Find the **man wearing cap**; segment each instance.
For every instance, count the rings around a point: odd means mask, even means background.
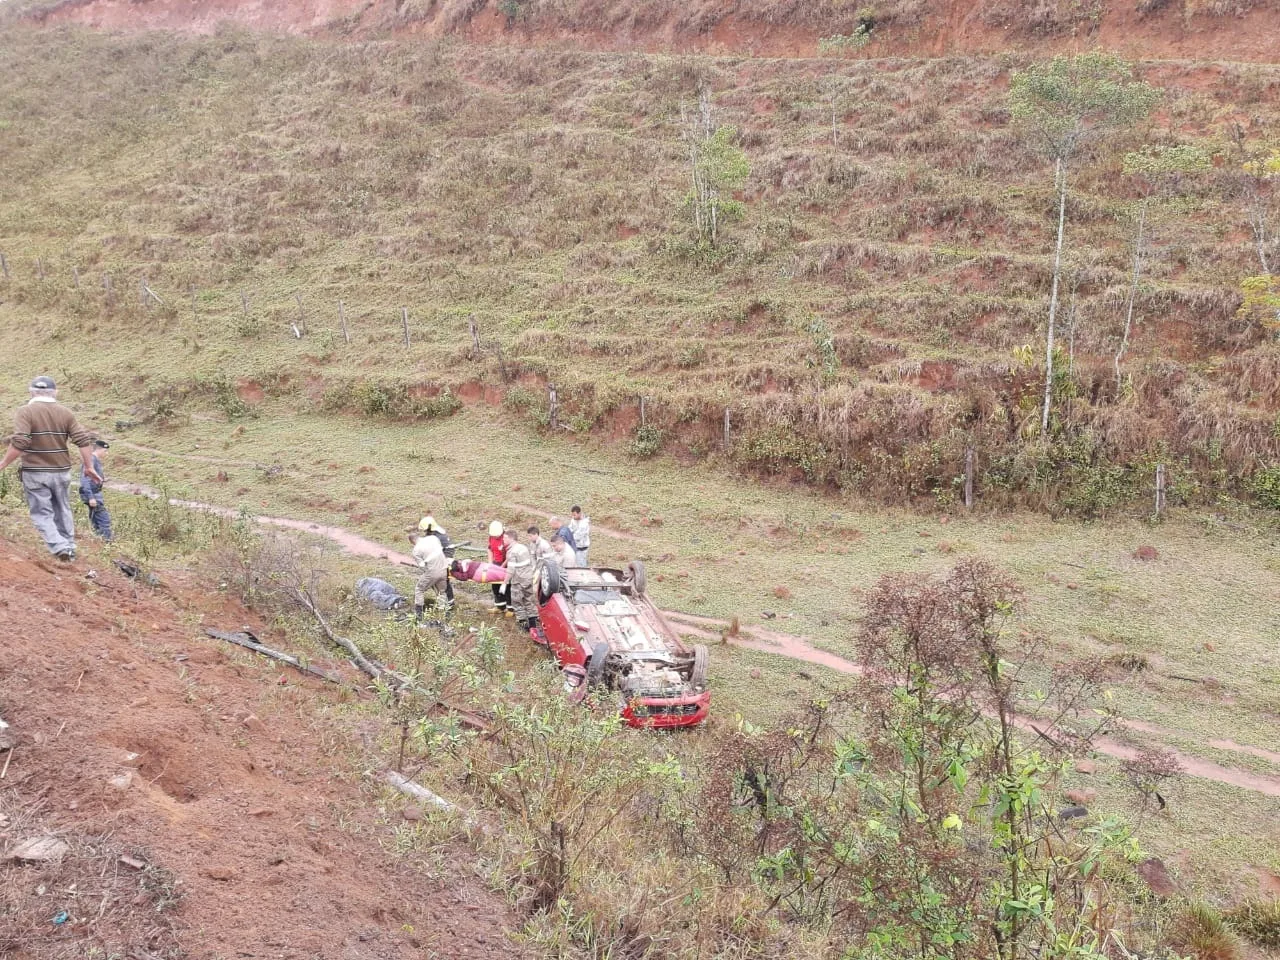
[[[14,430],[8,449],[0,463],[1,471],[20,458],[22,462],[22,483],[33,525],[45,541],[51,553],[64,562],[74,560],[76,548],[70,490],[71,459],[67,447],[69,442],[79,448],[84,474],[97,481],[103,480],[93,463],[94,435],[81,426],[72,412],[57,402],[56,383],[46,375],[30,382],[30,401],[16,412]]]
[[[95,533],[105,541],[111,542],[113,538],[111,518],[103,497],[103,485],[105,478],[105,472],[102,463],[102,458],[109,446],[107,442],[100,439],[95,441],[91,464],[100,478],[95,479],[86,473],[82,473],[79,486],[79,495],[82,502],[88,507],[90,520]]]

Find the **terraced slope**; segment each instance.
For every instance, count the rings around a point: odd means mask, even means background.
[[[485,390],[534,427],[550,420],[545,384],[557,386],[559,428],[610,436],[646,455],[660,449],[898,499],[954,499],[966,448],[977,450],[979,498],[1085,513],[1148,497],[1156,461],[1167,462],[1173,502],[1248,492],[1244,479],[1271,462],[1280,396],[1280,354],[1256,320],[1238,317],[1240,279],[1259,271],[1230,136],[1241,129],[1248,149],[1261,148],[1275,125],[1280,76],[1274,67],[1225,63],[1148,62],[1139,73],[1165,93],[1153,121],[1098,150],[1072,171],[1062,363],[1050,443],[1036,434],[1055,207],[1050,172],[1011,124],[1005,95],[1014,60],[959,57],[933,60],[753,59],[553,52],[398,40],[357,44],[244,35],[115,37],[83,32],[16,29],[0,49],[0,164],[6,172],[0,226],[11,274],[0,289],[0,325],[19,336],[6,366],[56,368],[73,382],[146,398],[136,416],[166,415],[196,392],[234,411],[265,393],[296,396],[298,404],[400,417],[440,416]],[[693,241],[682,108],[709,88],[715,122],[732,126],[752,169],[740,195],[745,211],[715,251]],[[1130,277],[1134,207],[1144,184],[1121,173],[1123,151],[1179,142],[1214,150],[1215,171],[1181,181],[1177,200],[1146,224],[1151,243],[1136,301],[1136,331],[1117,385],[1113,367]]]

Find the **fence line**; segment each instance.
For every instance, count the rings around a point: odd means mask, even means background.
[[[963,468],[963,504],[966,509],[972,509],[976,501],[977,451],[971,446],[965,449]],[[292,293],[298,318],[287,326],[299,340],[309,334],[306,311],[301,288]],[[476,359],[483,355],[479,324],[474,313],[466,317],[466,335],[469,339],[471,359]],[[1155,478],[1155,516],[1162,516],[1166,508],[1166,472],[1164,464],[1158,464]],[[147,309],[153,304],[165,308],[166,302],[143,277],[139,281],[140,308]],[[556,386],[547,384],[548,421],[553,428],[560,426],[560,398]],[[724,453],[731,454],[733,449],[734,425],[731,408],[724,408],[722,420],[722,440]],[[351,326],[345,299],[337,299],[339,328],[345,344],[351,344]],[[108,311],[115,306],[115,286],[110,271],[102,273],[103,300]],[[408,305],[400,308],[400,333],[406,348],[413,347]],[[503,382],[510,382],[510,376],[500,341],[493,341],[491,350],[498,362]],[[241,318],[247,322],[252,317],[251,296],[241,287],[234,293],[239,297]],[[6,283],[13,284],[15,270],[4,251],[0,251],[0,273]],[[650,413],[647,395],[638,397],[640,427],[649,426]],[[199,319],[198,287],[191,282],[187,289],[193,318]],[[34,259],[35,278],[43,284],[50,276],[42,256]],[[70,267],[74,288],[83,294],[80,271],[76,264]]]

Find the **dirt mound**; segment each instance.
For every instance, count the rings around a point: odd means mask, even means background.
[[[53,836],[67,845],[54,860],[0,860],[0,954],[17,958],[88,956],[239,956],[389,958],[437,955],[473,959],[519,955],[503,933],[512,923],[504,904],[467,873],[468,853],[459,846],[425,868],[414,853],[389,854],[394,829],[358,776],[381,721],[341,722],[355,694],[249,658],[200,635],[199,622],[272,632],[238,606],[201,590],[192,576],[168,577],[159,592],[139,587],[93,557],[67,569],[0,540],[0,626],[6,641],[0,672],[0,710],[18,739],[0,788],[0,850],[10,850],[29,837]]]
[[[844,6],[761,0],[744,4],[704,2],[685,5],[640,4],[623,12],[602,0],[576,0],[554,4],[538,0],[456,0],[427,4],[393,4],[384,0],[291,0],[287,3],[246,4],[231,0],[66,0],[37,8],[32,17],[46,23],[76,22],[113,30],[164,29],[210,33],[226,21],[255,29],[292,33],[382,34],[389,30],[431,36],[458,35],[473,43],[571,47],[623,51],[672,51],[787,58],[817,56],[827,47],[845,42],[867,21]],[[1176,3],[1136,5],[1108,0],[1089,5],[1031,4],[1014,0],[959,0],[931,7],[899,0],[878,10],[866,56],[931,56],[996,52],[1016,48],[1039,53],[1082,50],[1098,46],[1138,59],[1217,59],[1270,62],[1274,56],[1274,8],[1266,0],[1219,12]]]

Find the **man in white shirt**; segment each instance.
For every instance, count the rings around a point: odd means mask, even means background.
[[[433,605],[446,612],[453,605],[447,596],[448,584],[448,564],[440,540],[427,532],[416,538],[412,556],[422,572],[415,586],[414,609],[416,623],[421,623],[423,619],[427,591],[433,591]]]
[[[575,550],[557,534],[551,541],[554,550],[556,554],[558,564],[562,572],[568,568],[577,566],[577,559]]]
[[[584,515],[580,506],[574,505],[571,511],[572,518],[569,524],[570,530],[573,535],[576,553],[577,565],[584,567],[589,566],[588,552],[590,545],[590,518]]]

